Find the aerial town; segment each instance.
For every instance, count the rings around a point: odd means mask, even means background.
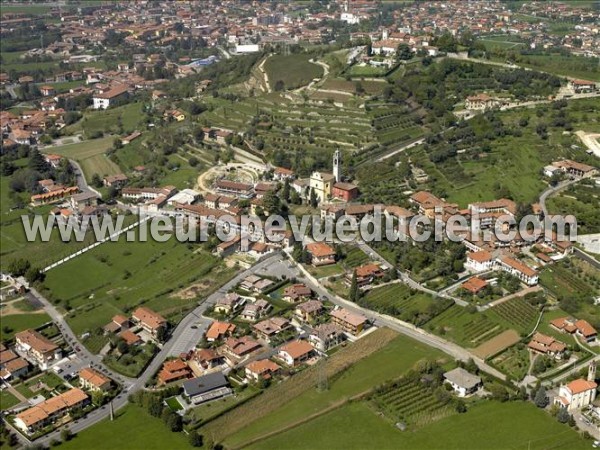
[[[185,0],[181,1],[0,0],[0,449],[145,449],[365,449],[575,449],[600,448],[600,336],[600,1]]]

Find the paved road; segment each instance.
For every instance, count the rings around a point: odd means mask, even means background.
[[[560,183],[553,187],[550,187],[541,193],[539,200],[539,203],[545,217],[548,215],[548,209],[547,211],[546,201],[548,197],[560,191],[573,184],[577,183],[581,179],[574,179],[572,180],[564,181]]]
[[[202,330],[190,328],[200,322],[206,324],[210,323],[210,319],[202,318],[202,313],[210,304],[214,304],[218,298],[231,289],[245,277],[260,270],[268,269],[270,265],[282,260],[282,255],[273,253],[249,269],[240,273],[214,293],[199,303],[197,307],[181,321],[173,331],[169,340],[163,345],[161,350],[153,359],[143,373],[136,379],[129,378],[115,373],[103,365],[100,356],[91,354],[83,345],[79,344],[75,335],[62,316],[51,303],[31,287],[30,294],[43,304],[46,311],[59,327],[64,336],[68,341],[75,342],[74,349],[79,348],[75,353],[85,362],[89,362],[109,376],[122,384],[123,390],[113,401],[113,407],[115,412],[126,405],[128,395],[145,387],[145,383],[157,372],[167,357],[193,349],[202,336]],[[90,412],[86,417],[68,425],[72,432],[77,433],[95,424],[109,416],[109,409],[106,404],[104,407]],[[37,443],[48,444],[52,438],[60,439],[60,430],[57,430],[35,441]],[[21,278],[18,282],[25,282]]]
[[[321,297],[325,297],[335,304],[343,307],[351,311],[365,316],[372,321],[375,325],[380,327],[385,326],[427,345],[438,349],[457,359],[465,361],[472,358],[481,370],[505,381],[507,376],[485,363],[482,359],[477,357],[467,350],[455,344],[408,323],[387,315],[378,313],[362,307],[346,300],[328,291],[307,271],[301,265],[296,266],[303,276],[303,281],[314,291]]]
[[[417,290],[427,293],[435,297],[451,299],[461,306],[468,306],[470,303],[461,299],[453,297],[446,293],[433,290],[422,285],[411,278],[407,273],[397,270],[400,279],[410,287]],[[390,263],[373,249],[373,248],[363,241],[358,241],[357,244],[360,249],[371,258],[376,260],[383,264],[386,269],[391,267]]]
[[[68,160],[73,168],[76,178],[77,184],[79,188],[82,192],[91,191],[100,197],[102,197],[101,193],[92,187],[89,186],[86,180],[82,169],[80,165],[74,160]]]

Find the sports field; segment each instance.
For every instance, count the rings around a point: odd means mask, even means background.
[[[429,449],[436,448],[464,450],[503,449],[525,450],[552,449],[574,450],[591,448],[591,442],[584,440],[573,430],[566,425],[559,423],[548,414],[529,403],[520,402],[500,403],[489,401],[474,406],[464,414],[453,415],[424,427],[414,432],[400,431],[393,424],[378,416],[363,402],[350,403],[330,413],[291,430],[264,441],[259,442],[247,448],[258,449],[355,449],[368,448],[391,449]]]

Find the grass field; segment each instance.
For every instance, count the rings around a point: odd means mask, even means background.
[[[275,89],[278,81],[283,81],[285,89],[293,89],[307,84],[314,79],[323,75],[323,68],[316,64],[309,62],[311,55],[299,54],[292,54],[287,56],[279,55],[275,55],[268,58],[264,65],[264,69],[268,75],[271,88]]]
[[[124,134],[131,132],[140,127],[144,118],[142,111],[143,104],[134,102],[106,110],[88,111],[80,121],[68,127],[68,132],[78,132],[82,131],[88,137],[94,133],[98,132],[107,133],[115,133],[120,134],[122,129]]]
[[[128,405],[122,410],[118,412],[114,421],[105,420],[79,433],[70,441],[62,443],[60,448],[67,450],[76,450],[80,449],[99,450],[114,448],[122,448],[124,444],[129,448],[135,449],[156,450],[170,449],[174,450],[191,448],[184,433],[171,433],[161,419],[150,416],[143,408],[133,405]]]
[[[112,175],[121,173],[121,169],[105,155],[106,151],[113,146],[114,137],[109,136],[104,138],[94,139],[72,144],[68,144],[54,147],[50,147],[44,150],[47,153],[59,154],[79,162],[85,175],[89,181],[95,172],[102,177],[106,175]]]
[[[249,447],[253,449],[339,449],[378,448],[382,449],[405,448],[413,450],[438,448],[451,449],[508,449],[519,450],[556,449],[573,450],[590,448],[590,441],[585,441],[574,431],[567,426],[559,423],[548,414],[529,403],[517,402],[503,403],[485,402],[473,407],[466,414],[454,415],[424,427],[415,432],[401,432],[391,423],[379,417],[363,402],[347,404],[341,408],[289,431]]]
[[[353,365],[339,376],[330,380],[328,390],[319,392],[314,387],[308,390],[293,400],[285,402],[277,402],[281,406],[225,440],[225,444],[239,445],[255,437],[286,426],[304,418],[308,415],[321,411],[334,404],[350,397],[366,391],[388,380],[395,379],[412,367],[419,361],[425,359],[439,359],[443,357],[442,353],[404,336],[398,336],[382,348]],[[264,394],[246,405],[250,406],[253,404],[260,405],[268,400]],[[216,431],[220,423],[218,420],[209,424],[210,431]],[[344,351],[343,349],[330,357],[330,362]],[[355,349],[347,348],[351,353]],[[290,382],[295,382],[293,377]]]
[[[600,187],[596,185],[590,180],[580,182],[549,198],[547,202],[549,213],[554,214],[573,214],[577,219],[577,228],[578,234],[583,234],[600,233],[600,214],[597,213],[597,206],[600,201]]]
[[[2,326],[0,329],[0,340],[4,341],[13,337],[15,333],[31,328],[36,328],[52,320],[50,318],[47,314],[43,313],[44,314],[22,314],[0,315],[0,321]],[[5,332],[5,331],[6,326],[11,331]]]
[[[44,291],[62,307],[70,309],[67,319],[77,334],[105,325],[114,314],[128,312],[140,303],[159,312],[177,322],[186,310],[195,305],[196,297],[182,297],[177,294],[180,290],[193,284],[197,287],[197,296],[205,295],[215,289],[232,275],[233,270],[225,268],[218,259],[199,247],[187,246],[172,239],[165,243],[149,242],[126,242],[123,237],[119,242],[109,242],[48,272]]]
[[[2,390],[0,393],[0,410],[6,410],[20,403],[20,400],[12,394],[6,390]]]

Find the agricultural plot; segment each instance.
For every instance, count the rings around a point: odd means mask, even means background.
[[[599,291],[581,277],[578,272],[566,267],[564,262],[550,266],[546,266],[542,271],[540,277],[540,281],[543,287],[549,290],[556,298],[560,298],[566,295],[573,295],[582,296],[587,298],[597,294]]]
[[[502,333],[507,327],[497,321],[490,315],[489,316],[484,312],[476,312],[472,314],[466,311],[466,309],[457,305],[453,305],[428,323],[427,322],[426,328],[438,334],[450,339],[459,344],[469,348],[474,348]]]
[[[530,363],[529,358],[529,352],[527,348],[524,344],[519,344],[509,348],[492,359],[491,363],[503,372],[518,380],[523,379],[527,374]]]
[[[466,414],[455,414],[425,426],[414,432],[402,432],[391,422],[378,415],[364,402],[353,402],[320,417],[247,447],[253,450],[299,449],[332,448],[368,448],[425,450],[435,448],[443,448],[448,450],[487,449],[541,450],[551,448],[557,450],[581,450],[590,448],[590,441],[583,438],[577,432],[566,425],[558,423],[555,418],[528,402],[505,402],[485,401],[471,407]]]
[[[289,55],[275,55],[268,58],[263,66],[268,76],[271,88],[276,90],[291,89],[306,85],[315,78],[320,78],[323,74],[323,68],[316,64],[309,62],[312,56],[305,54],[293,54]],[[283,83],[280,86],[279,82]]]
[[[527,333],[531,331],[538,317],[538,310],[524,299],[520,297],[516,297],[502,303],[492,308],[490,312],[497,315],[513,327],[522,332]]]
[[[383,392],[380,392],[372,397],[371,401],[374,407],[384,413],[389,419],[395,423],[402,422],[408,425],[417,426],[423,425],[452,414],[453,410],[451,407],[443,403],[433,395],[431,388],[426,387],[420,380],[406,379],[402,379],[391,386]]]
[[[364,264],[368,262],[369,260],[368,256],[360,249],[356,247],[351,247],[348,251],[344,259],[343,260],[343,264],[350,269],[357,267]]]
[[[519,342],[521,336],[514,330],[510,329],[499,334],[484,342],[473,350],[473,353],[479,357],[485,359],[501,352]]]
[[[112,137],[106,137],[104,138],[89,140],[78,143],[46,148],[44,151],[48,153],[58,154],[77,161],[81,166],[87,180],[90,180],[95,173],[102,177],[108,175],[114,175],[122,172],[119,166],[109,159],[105,152],[112,147],[114,138]]]
[[[277,385],[272,387],[263,394],[208,424],[206,428],[201,428],[205,435],[230,436],[224,441],[227,446],[243,447],[244,443],[260,435],[281,429],[306,418],[310,414],[318,413],[351,397],[368,391],[374,386],[396,378],[423,359],[437,359],[443,356],[440,352],[387,329],[381,329],[363,338],[346,348],[341,349],[330,357],[327,362],[327,372],[329,379],[329,390],[319,391],[315,389],[315,376],[316,368],[310,368]],[[296,391],[300,386],[304,386],[301,394],[288,401],[290,391]],[[340,364],[346,368],[339,372]],[[243,420],[243,423],[233,421]]]
[[[328,78],[320,87],[320,89],[327,90],[341,91],[353,94],[357,92],[357,88],[361,87],[367,95],[379,95],[387,85],[386,80],[376,81],[372,80],[350,81],[343,79],[336,79]]]
[[[210,293],[231,276],[234,270],[225,268],[218,259],[199,247],[189,247],[174,240],[162,243],[152,242],[126,242],[122,239],[117,242],[108,242],[48,272],[44,285],[44,293],[68,312],[67,319],[71,327],[77,334],[96,330],[104,325],[116,314],[125,314],[142,304],[177,322],[185,312],[195,305],[197,297]]]
[[[372,309],[384,314],[390,315],[418,326],[422,326],[450,307],[454,304],[453,300],[444,298],[435,298],[429,294],[409,287],[401,282],[396,281],[392,281],[384,285],[375,285],[360,297],[357,301],[359,305],[369,309]],[[384,281],[389,281],[385,276]]]

